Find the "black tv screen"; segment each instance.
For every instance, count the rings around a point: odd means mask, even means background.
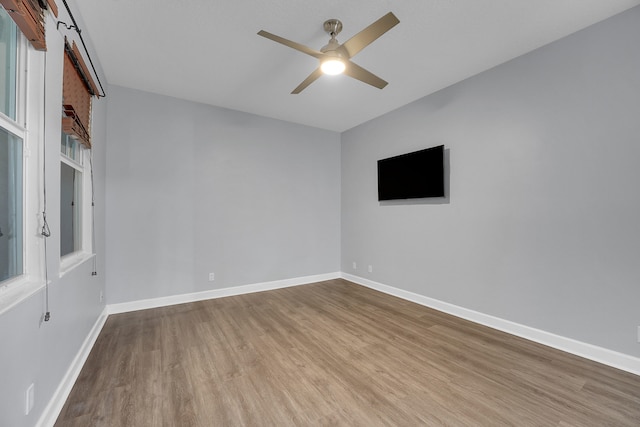
[[[444,146],[442,145],[389,158],[378,160],[378,200],[382,201],[387,200],[444,197]]]

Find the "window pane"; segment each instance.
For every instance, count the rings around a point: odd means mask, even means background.
[[[15,24],[4,9],[0,6],[0,112],[15,120],[16,86],[17,31]]]
[[[60,201],[61,217],[61,257],[81,249],[80,207],[81,207],[80,193],[82,178],[82,173],[79,171],[63,162],[61,164],[61,197]]]
[[[23,201],[22,140],[0,128],[0,282],[23,273]]]
[[[63,132],[61,139],[61,153],[67,157],[73,160],[77,163],[82,166],[83,160],[82,152],[81,151],[82,149],[78,140],[71,137]]]

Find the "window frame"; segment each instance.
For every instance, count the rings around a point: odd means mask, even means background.
[[[42,214],[43,198],[41,191],[43,177],[44,159],[42,152],[44,141],[43,131],[44,127],[42,112],[44,108],[44,62],[18,28],[17,36],[15,120],[0,111],[0,126],[10,133],[21,139],[23,151],[22,161],[23,195],[22,248],[23,270],[22,274],[0,282],[0,315],[44,287],[43,239],[34,230],[39,230],[42,224]]]
[[[21,43],[24,44],[24,38],[16,26],[16,67],[15,98],[14,102],[15,110],[15,119],[8,116],[0,111],[0,127],[9,133],[21,140],[22,144],[22,231],[21,229],[22,236],[22,274],[10,278],[0,282],[0,287],[5,288],[24,281],[24,276],[28,274],[27,243],[26,229],[27,181],[27,169],[28,163],[27,158],[29,154],[27,138],[28,136],[25,117],[25,108],[26,88],[24,83],[23,72],[25,64],[24,49]]]
[[[90,172],[87,165],[90,165],[90,149],[85,146],[78,141],[79,155],[82,157],[80,163],[69,157],[64,153],[60,152],[60,168],[63,163],[73,168],[81,173],[80,191],[79,216],[80,224],[77,226],[80,231],[79,244],[80,242],[80,248],[68,254],[60,256],[60,278],[82,263],[95,256],[92,239],[91,204],[92,196],[91,191]],[[60,235],[62,232],[61,227],[59,227]]]

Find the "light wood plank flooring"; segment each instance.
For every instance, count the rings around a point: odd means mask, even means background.
[[[398,299],[342,280],[335,280],[309,285],[110,316],[107,321],[59,417],[56,426],[304,426],[327,425],[369,426],[640,426],[640,377],[580,358]]]

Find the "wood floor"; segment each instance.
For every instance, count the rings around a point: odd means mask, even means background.
[[[58,419],[56,426],[313,426],[317,425],[392,426],[640,426],[640,377],[605,366],[478,325],[341,280],[110,316],[102,331]]]

